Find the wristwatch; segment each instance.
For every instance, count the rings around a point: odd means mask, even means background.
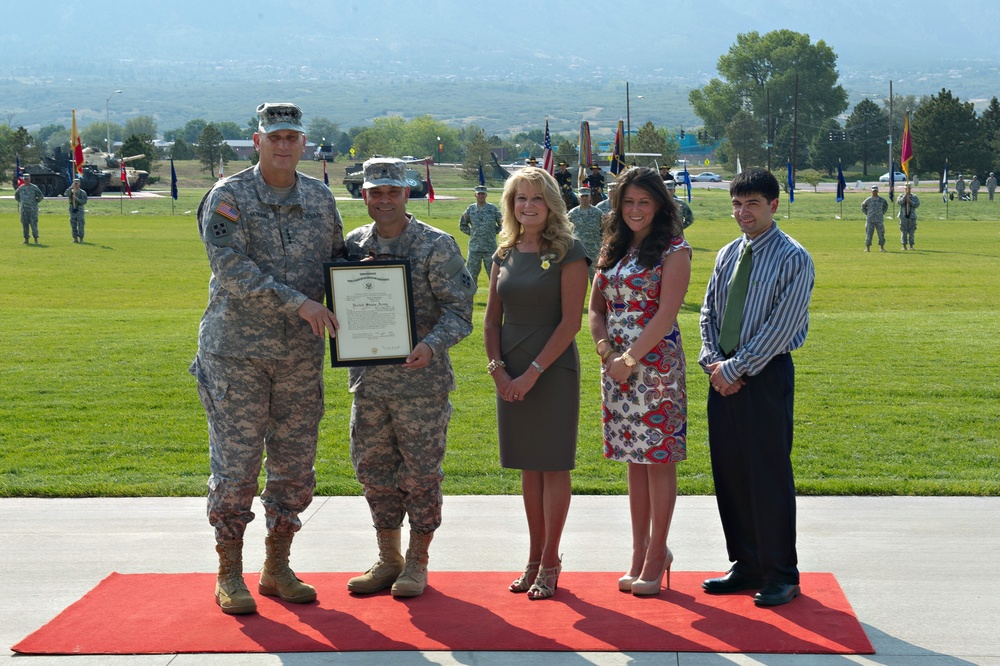
[[[621,355],[621,358],[626,367],[631,368],[635,367],[637,365],[637,361],[632,357],[628,351],[624,351]]]

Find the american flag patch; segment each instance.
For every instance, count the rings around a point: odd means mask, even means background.
[[[215,212],[234,222],[238,220],[240,213],[237,209],[223,202],[221,202],[217,207]]]

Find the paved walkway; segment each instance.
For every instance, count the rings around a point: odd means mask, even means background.
[[[838,666],[850,664],[933,666],[972,664],[1000,666],[1000,577],[996,573],[1000,541],[1000,498],[801,497],[798,504],[800,569],[834,572],[878,653],[868,657],[667,653],[533,653],[499,652],[352,653],[41,657],[16,657],[8,648],[39,627],[111,573],[215,571],[217,564],[201,498],[77,499],[0,499],[0,666],[30,665],[253,666],[466,664],[480,666],[573,666],[762,664],[780,666]],[[446,497],[444,523],[431,548],[431,585],[434,570],[509,570],[513,575],[523,567],[526,550],[526,529],[519,497],[461,497]],[[366,506],[362,497],[317,498],[304,517],[305,526],[294,542],[292,564],[297,571],[364,571],[377,552]],[[566,569],[620,571],[630,559],[630,545],[626,497],[578,496],[573,500],[562,548]],[[677,570],[724,570],[728,565],[713,497],[680,497],[670,538]],[[263,515],[258,506],[247,536],[247,569],[263,560]]]

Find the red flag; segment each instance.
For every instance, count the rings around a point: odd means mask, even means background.
[[[909,126],[909,112],[906,113],[901,148],[901,167],[909,181],[910,178],[909,173],[909,163],[913,155],[911,138]],[[892,174],[890,171],[890,179],[892,179]]]
[[[327,169],[327,163],[326,159],[322,159],[323,167],[323,179],[325,184],[329,187],[329,179]]]
[[[554,154],[552,148],[548,119],[546,117],[543,150],[542,168],[552,176],[554,173]]]
[[[75,109],[72,112],[71,145],[71,149],[76,173],[82,175],[84,159],[83,150],[80,136],[76,126]]]
[[[127,177],[125,162],[124,161],[120,161],[121,186],[122,190],[126,192],[131,199],[132,195],[129,183]]]
[[[433,202],[435,198],[434,192],[429,171],[429,165],[430,159],[425,160],[426,173],[427,195],[429,202]]]

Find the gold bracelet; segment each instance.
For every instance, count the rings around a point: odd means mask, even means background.
[[[493,359],[488,363],[487,368],[487,373],[491,375],[499,368],[505,368],[506,366],[502,360],[498,359]]]
[[[605,338],[606,339],[599,339],[595,345],[595,349],[599,356],[600,354],[601,356],[601,347],[602,343],[607,343],[610,347],[610,342],[609,340]],[[603,355],[602,358],[603,360]]]
[[[614,353],[614,349],[610,349],[605,352],[605,353],[601,355],[601,359],[602,363],[605,363],[610,356]]]

